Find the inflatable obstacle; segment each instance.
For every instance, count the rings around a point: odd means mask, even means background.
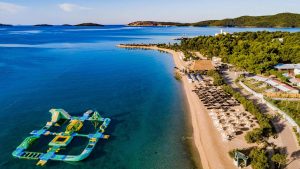
[[[65,110],[61,109],[51,109],[49,112],[52,114],[51,121],[47,122],[45,126],[41,129],[32,131],[30,136],[24,139],[24,141],[13,151],[12,155],[17,158],[31,160],[38,160],[36,165],[41,166],[45,165],[48,160],[65,161],[80,161],[88,157],[92,151],[95,147],[97,142],[101,139],[108,139],[110,135],[104,135],[105,130],[108,126],[111,120],[108,118],[104,118],[96,111],[89,110],[79,117],[74,116],[70,116]],[[67,147],[71,149],[70,144],[75,137],[82,138],[87,138],[88,142],[83,151],[78,155],[68,155],[58,154],[60,150]],[[39,140],[43,136],[50,136],[55,137],[47,144],[48,148],[47,152],[39,152],[29,151],[30,147]],[[77,133],[83,128],[86,123],[84,122],[90,122],[94,127],[93,133],[89,133],[85,134]],[[52,128],[60,128],[61,131],[59,132],[52,131]]]

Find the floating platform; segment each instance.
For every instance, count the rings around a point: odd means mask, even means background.
[[[65,161],[80,161],[88,157],[92,151],[95,147],[96,143],[101,139],[108,139],[110,135],[104,135],[105,130],[108,126],[111,120],[108,118],[102,118],[97,111],[89,110],[79,117],[74,116],[70,116],[65,110],[61,109],[51,109],[49,112],[52,114],[51,121],[47,122],[43,128],[39,130],[35,130],[31,132],[31,136],[27,137],[16,149],[12,154],[16,158],[31,160],[38,160],[36,165],[40,166],[44,166],[48,160]],[[69,145],[75,137],[83,137],[88,139],[88,142],[83,151],[78,155],[67,155],[56,154],[62,149],[63,149]],[[32,144],[38,141],[43,136],[51,136],[55,137],[47,144],[48,148],[47,152],[32,152],[27,150],[32,146]],[[85,121],[89,121],[95,128],[94,133],[82,134],[77,133],[84,127]],[[58,132],[54,132],[49,129],[53,128],[51,127],[60,128],[64,131]],[[67,124],[67,127],[62,127],[62,124]]]

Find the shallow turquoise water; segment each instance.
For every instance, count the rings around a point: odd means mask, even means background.
[[[120,26],[110,26],[97,29],[62,27],[41,28],[33,27],[22,27],[0,28],[0,156],[0,168],[7,169],[20,168],[35,168],[35,161],[20,160],[12,158],[11,153],[32,130],[41,128],[50,118],[49,108],[62,108],[74,115],[78,115],[89,109],[97,109],[103,116],[111,118],[112,122],[107,131],[112,137],[107,141],[99,142],[95,150],[88,159],[77,163],[51,162],[47,164],[46,168],[84,168],[135,169],[148,168],[161,169],[169,168],[188,169],[194,167],[186,143],[183,138],[191,135],[186,130],[185,106],[180,84],[173,77],[173,69],[174,65],[172,59],[168,54],[147,50],[129,50],[116,48],[115,44],[124,43],[153,42],[173,42],[172,38],[184,35],[190,36],[214,34],[221,28],[192,28],[188,27],[176,28],[131,28]],[[231,32],[238,31],[254,31],[263,29],[254,29],[229,28],[225,30]],[[299,31],[299,29],[268,29],[270,30]]]

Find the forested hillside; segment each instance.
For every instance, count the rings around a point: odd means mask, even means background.
[[[215,36],[201,36],[189,39],[182,40],[180,45],[175,44],[171,48],[180,49],[184,51],[191,50],[198,51],[205,55],[209,57],[217,56],[221,57],[223,61],[233,64],[240,68],[256,73],[264,73],[272,69],[275,64],[282,63],[300,63],[300,32],[295,33],[283,32],[243,32],[239,33]]]
[[[212,20],[204,21],[191,24],[194,26],[217,26],[238,27],[300,27],[300,14],[288,13],[280,13],[280,14],[264,16],[243,16],[236,18],[230,19],[216,20]]]
[[[235,18],[224,19],[220,20],[210,20],[202,21],[194,23],[188,23],[168,22],[145,21],[140,21],[134,22],[127,24],[130,26],[197,26],[201,27],[210,26],[234,27],[300,27],[300,14],[294,13],[280,13],[275,15],[257,16],[243,16]]]

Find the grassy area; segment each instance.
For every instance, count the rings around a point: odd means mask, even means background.
[[[300,125],[300,101],[292,101],[276,100],[271,100],[272,103],[275,104],[278,108],[287,113],[290,117],[294,119],[297,124]]]
[[[265,86],[263,82],[256,81],[253,79],[242,79],[242,82],[247,86],[253,90],[258,93],[263,93],[267,90],[272,88],[271,87],[265,84]]]

